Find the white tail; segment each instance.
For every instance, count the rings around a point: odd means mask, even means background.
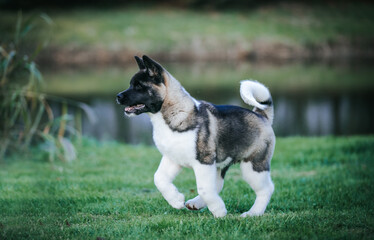
[[[272,125],[274,112],[273,107],[272,98],[270,93],[268,89],[262,84],[256,81],[250,80],[243,80],[242,82],[241,80],[240,90],[240,94],[243,101],[249,105],[254,106],[254,107],[253,111],[263,115],[269,120]]]

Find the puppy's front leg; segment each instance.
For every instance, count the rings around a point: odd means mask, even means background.
[[[161,160],[160,164],[154,176],[154,183],[165,199],[173,208],[180,209],[184,208],[184,202],[185,198],[183,194],[181,194],[172,182],[181,170],[181,166],[175,163],[164,156]]]
[[[197,163],[193,168],[196,178],[197,189],[199,195],[207,205],[208,208],[212,214],[216,217],[224,217],[227,213],[224,202],[218,194],[217,191],[216,177],[217,171],[215,164],[209,165]]]

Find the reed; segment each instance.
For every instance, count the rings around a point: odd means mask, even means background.
[[[16,152],[27,152],[31,145],[38,144],[42,144],[42,149],[47,152],[49,156],[49,160],[53,161],[56,157],[65,161],[70,161],[76,158],[75,149],[71,141],[72,137],[80,135],[72,122],[72,118],[68,113],[68,108],[74,108],[75,111],[81,111],[89,108],[82,103],[71,101],[67,99],[50,96],[42,92],[43,78],[34,60],[39,53],[48,43],[48,38],[41,41],[32,48],[32,51],[25,49],[30,49],[26,37],[35,28],[37,20],[45,23],[45,27],[52,29],[53,21],[45,14],[43,14],[23,19],[22,12],[19,12],[16,24],[14,37],[11,41],[5,42],[0,45],[0,108],[1,115],[0,120],[0,159],[2,159],[7,155]],[[52,101],[61,104],[61,116],[56,117],[50,105]],[[81,114],[76,114],[75,122],[81,122]]]

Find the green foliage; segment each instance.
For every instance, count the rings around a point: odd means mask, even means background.
[[[279,4],[265,5],[258,8],[251,9],[211,11],[201,11],[149,6],[106,8],[85,8],[61,10],[49,10],[49,15],[53,17],[56,29],[50,43],[56,48],[90,48],[116,52],[123,49],[124,54],[146,53],[150,54],[163,53],[177,54],[179,52],[216,53],[221,49],[226,51],[236,49],[247,51],[255,47],[252,43],[281,43],[290,46],[302,46],[317,44],[321,45],[328,49],[330,45],[336,42],[344,42],[348,44],[362,41],[370,44],[374,36],[374,19],[373,14],[374,4],[367,2],[361,3],[329,4],[318,4],[314,5],[300,4]],[[0,27],[14,21],[14,13],[10,11],[0,11]],[[46,35],[43,30],[34,35]]]
[[[169,206],[153,184],[153,175],[157,168],[161,156],[154,147],[132,146],[112,142],[100,143],[85,138],[78,148],[79,160],[70,163],[54,162],[52,164],[42,161],[42,155],[37,147],[32,150],[32,161],[26,156],[12,156],[0,166],[0,239],[95,239],[99,237],[107,239],[372,239],[374,232],[374,204],[372,199],[374,188],[374,136],[365,137],[278,138],[272,165],[272,176],[275,186],[275,191],[266,212],[263,216],[243,219],[238,216],[250,208],[255,198],[254,193],[241,178],[239,166],[235,165],[228,171],[221,195],[228,209],[228,215],[222,219],[215,219],[207,209],[198,211],[176,210]],[[190,169],[184,169],[174,182],[187,199],[194,197],[196,193],[194,174]]]
[[[43,81],[42,75],[37,66],[34,60],[47,41],[43,41],[36,46],[32,54],[27,54],[24,45],[27,45],[26,37],[35,26],[36,16],[23,20],[21,11],[18,15],[14,37],[12,41],[5,41],[1,43],[0,50],[0,110],[1,114],[0,135],[0,160],[7,154],[20,151],[23,152],[27,151],[31,144],[35,143],[44,142],[44,150],[49,153],[49,159],[52,160],[57,156],[61,159],[69,161],[75,158],[75,153],[74,148],[70,141],[66,137],[67,122],[70,120],[67,112],[68,106],[66,101],[60,101],[62,106],[62,116],[58,118],[54,117],[51,107],[48,100],[52,98],[40,92]],[[43,14],[39,17],[50,26],[52,22],[47,15]]]

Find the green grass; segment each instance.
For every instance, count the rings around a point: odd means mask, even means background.
[[[234,48],[250,49],[253,41],[276,43],[280,42],[289,45],[303,45],[307,44],[362,40],[369,43],[374,37],[374,5],[369,3],[347,3],[331,5],[312,5],[284,4],[260,7],[252,10],[210,11],[197,11],[172,8],[159,8],[151,6],[108,9],[77,9],[61,11],[53,10],[45,11],[55,22],[50,45],[61,47],[91,47],[114,51],[125,49],[129,51],[153,53],[194,50],[199,51],[203,49],[208,51],[223,47],[227,49]],[[16,16],[15,12],[0,10],[0,29],[4,30],[3,38],[13,28]],[[40,29],[34,36],[40,37],[49,33]],[[29,16],[29,12],[23,14]]]
[[[275,186],[275,191],[264,217],[240,219],[239,214],[249,209],[255,198],[254,194],[241,179],[239,169],[237,165],[228,171],[222,195],[228,210],[228,215],[222,219],[214,219],[207,209],[195,212],[184,210],[174,210],[167,204],[153,184],[153,176],[161,156],[154,147],[138,146],[131,146],[113,142],[100,143],[85,139],[78,147],[79,156],[77,161],[69,163],[56,162],[52,163],[45,162],[37,149],[33,149],[28,156],[13,156],[0,163],[0,239],[95,239],[99,237],[107,239],[315,239],[374,239],[374,205],[373,200],[374,184],[374,136],[365,137],[278,138],[272,165],[272,175]],[[192,171],[185,169],[175,182],[188,199],[196,194],[194,177]]]

